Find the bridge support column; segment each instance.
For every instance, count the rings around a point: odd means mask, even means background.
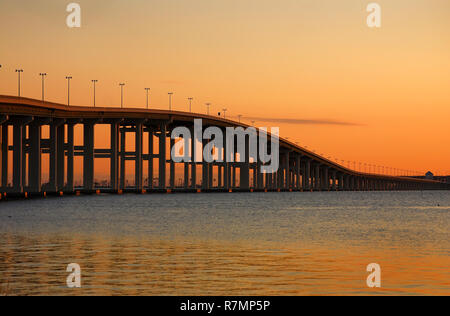
[[[119,175],[118,171],[119,167],[119,154],[118,156],[119,148],[119,123],[114,122],[110,124],[110,146],[111,150],[110,155],[110,175],[111,189],[116,192],[119,190]]]
[[[172,190],[175,189],[176,184],[175,181],[176,174],[175,173],[175,163],[173,159],[172,160],[171,151],[173,147],[174,149],[175,143],[175,139],[170,138],[170,151],[169,149],[170,155],[170,160],[169,158],[170,164],[170,187]]]
[[[320,191],[320,187],[321,183],[320,178],[320,166],[318,163],[315,167],[315,175],[314,173],[315,179],[315,189],[316,191]]]
[[[290,153],[288,152],[287,151],[284,155],[284,168],[283,166],[284,172],[284,189],[290,189]]]
[[[41,134],[42,126],[37,122],[33,122],[29,127],[30,145],[29,166],[28,170],[29,176],[29,190],[33,193],[37,193],[41,192]]]
[[[295,164],[296,183],[296,188],[297,190],[301,190],[302,189],[301,176],[301,156],[297,154]]]
[[[74,124],[69,122],[68,127],[68,134],[67,155],[67,186],[66,190],[70,192],[74,192]]]
[[[65,182],[65,124],[61,124],[57,126],[56,134],[57,132],[57,158],[56,156],[57,164],[56,187],[57,191],[61,191],[64,190]]]
[[[23,167],[23,123],[16,122],[13,126],[13,186],[14,192],[20,193],[23,192],[23,179],[22,175]]]
[[[337,172],[338,171],[334,170],[332,172],[332,189],[333,191],[337,191],[337,187],[336,183],[337,177]]]
[[[166,152],[166,145],[167,129],[167,125],[165,124],[161,124],[160,130],[159,141],[159,188],[163,190],[164,189],[166,189],[166,162],[167,157]]]
[[[229,190],[230,189],[230,185],[231,179],[230,180],[231,175],[230,170],[230,165],[229,161],[230,157],[227,155],[227,151],[228,145],[227,143],[226,132],[223,132],[223,145],[224,169],[224,177],[223,182],[224,180],[224,188],[225,190]]]
[[[1,127],[1,181],[1,186],[3,190],[6,190],[8,186],[8,162],[9,142],[9,132],[8,125],[4,123]]]
[[[188,162],[184,162],[184,178],[183,176],[184,184],[184,189],[188,189],[189,187],[189,179],[190,181],[189,175],[190,163]],[[188,150],[187,148],[186,150]]]
[[[306,161],[305,172],[304,190],[311,190],[311,162],[309,159]]]
[[[209,167],[203,156],[202,163],[202,189],[204,190],[208,190],[209,188]],[[203,155],[205,147],[207,146],[208,142],[209,141],[204,139],[202,143],[202,155]]]
[[[349,175],[345,175],[345,191],[350,191],[351,189],[351,176]]]
[[[195,130],[196,129],[192,128],[190,129],[191,135],[191,188],[196,190],[197,186],[197,155],[197,137],[195,134]]]
[[[125,161],[126,153],[126,126],[125,126],[120,127],[119,125],[120,135],[120,179],[119,181],[121,190],[124,190],[126,185],[126,178],[125,180],[126,174],[126,159]]]
[[[136,154],[135,161],[135,186],[137,191],[140,192],[143,190],[143,134],[143,126],[141,122],[137,122],[135,125],[135,156]]]
[[[339,189],[340,191],[344,191],[344,186],[345,188],[344,181],[344,174],[340,173],[339,178]]]
[[[247,190],[251,189],[250,188],[250,175],[249,177],[250,169],[250,165],[249,160],[250,162],[249,143],[249,137],[247,134],[245,137],[245,157],[240,157],[240,189]]]
[[[326,165],[323,169],[323,186],[322,184],[323,190],[328,191],[330,190],[330,182],[329,173],[329,169]]]
[[[50,131],[50,137],[49,139],[50,143],[49,166],[50,164],[49,171],[49,182],[47,188],[46,186],[46,191],[53,192],[57,192],[57,155],[58,145],[57,122],[52,122],[49,127]]]
[[[191,153],[191,157],[190,161],[186,161],[183,163],[184,167],[184,174],[183,178],[184,182],[183,187],[185,190],[189,188],[189,172],[190,166],[193,160],[193,157]],[[186,148],[186,144],[185,147],[182,149],[186,152],[188,155],[191,149],[188,145]],[[188,141],[189,145],[190,145],[191,140]]]
[[[208,176],[209,174],[208,179],[209,181],[208,186],[211,190],[212,189],[214,185],[214,181],[212,180],[214,180],[213,169],[214,164],[212,163],[208,163]]]
[[[90,122],[84,122],[84,151],[83,174],[83,182],[84,190],[89,191],[94,191],[94,123]]]
[[[147,126],[148,132],[148,190],[152,190],[154,186],[153,187],[154,169],[153,171],[154,165],[154,132],[151,126]]]

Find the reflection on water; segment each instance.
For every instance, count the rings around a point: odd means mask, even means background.
[[[348,193],[301,193],[138,195],[81,197],[0,203],[0,294],[6,292],[10,295],[75,295],[262,295],[405,294],[450,294],[450,192],[398,192]],[[366,287],[366,266],[374,261],[382,266],[382,288],[375,290]],[[73,261],[82,267],[82,289],[66,288],[66,266]]]

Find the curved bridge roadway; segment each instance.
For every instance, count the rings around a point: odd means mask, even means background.
[[[194,119],[202,119],[204,129],[209,126],[217,126],[223,130],[227,127],[250,127],[244,124],[218,117],[175,111],[68,106],[31,99],[7,96],[0,96],[1,185],[0,192],[2,197],[22,197],[71,194],[89,194],[103,192],[115,193],[130,192],[176,192],[297,191],[422,190],[450,189],[450,184],[421,179],[361,173],[344,167],[294,144],[284,139],[280,139],[280,167],[277,172],[262,174],[260,163],[246,155],[245,162],[226,163],[222,162],[185,162],[178,164],[168,157],[167,147],[175,142],[169,138],[174,127],[185,126],[193,131]],[[94,125],[105,124],[110,126],[110,149],[94,149]],[[110,183],[97,184],[94,177],[94,158],[109,158]],[[126,180],[126,161],[134,161],[134,186],[128,186]],[[49,177],[48,183],[42,183],[43,154],[48,155]],[[83,126],[83,145],[75,146],[75,125]],[[127,151],[126,133],[134,134],[134,151]],[[74,181],[74,174],[82,174],[82,186],[76,187]],[[75,170],[78,165],[73,162],[77,156],[83,158],[82,170]],[[49,126],[49,138],[42,138],[42,126]],[[143,143],[145,138],[148,142],[145,154]]]

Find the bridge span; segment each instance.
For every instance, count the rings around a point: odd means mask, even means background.
[[[411,190],[431,190],[450,189],[450,184],[430,180],[363,173],[344,167],[288,141],[280,138],[280,168],[274,173],[261,173],[261,162],[254,161],[247,155],[244,162],[183,162],[181,167],[168,156],[167,144],[173,145],[175,141],[169,138],[174,127],[183,126],[193,129],[194,119],[202,119],[204,128],[214,126],[224,130],[228,127],[249,127],[244,124],[218,117],[199,114],[173,111],[69,106],[20,97],[0,96],[0,136],[1,196],[17,196],[24,197],[49,195],[136,192],[140,193],[163,192],[207,192],[332,191]],[[96,158],[109,158],[110,180],[108,186],[95,184],[94,162]],[[109,125],[109,149],[97,149],[94,145],[94,127],[99,124]],[[126,186],[126,161],[134,161],[134,186]],[[49,163],[49,183],[42,183],[43,154],[47,154]],[[81,124],[83,131],[83,144],[76,147],[74,127]],[[127,151],[127,133],[134,134],[134,152]],[[74,176],[77,172],[82,175],[82,185],[75,187]],[[82,157],[82,170],[76,170],[75,157]],[[49,126],[49,138],[43,138],[42,126]],[[143,144],[144,138],[148,140],[146,153]],[[183,176],[177,184],[176,172]]]

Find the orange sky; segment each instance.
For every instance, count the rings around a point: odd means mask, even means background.
[[[383,10],[381,29],[369,29],[365,23],[367,15],[364,8],[372,1],[352,0],[214,0],[115,0],[77,1],[82,7],[82,28],[70,29],[65,25],[66,16],[65,7],[71,1],[49,0],[3,0],[0,4],[0,65],[0,94],[17,94],[16,68],[24,69],[22,94],[28,97],[41,98],[40,72],[47,72],[46,91],[47,100],[66,103],[66,75],[72,75],[72,104],[92,105],[91,79],[98,79],[97,104],[103,106],[118,106],[120,102],[119,82],[125,82],[125,106],[145,107],[145,87],[151,87],[151,107],[168,108],[167,92],[174,91],[174,109],[187,110],[187,97],[194,96],[194,111],[205,112],[205,102],[211,102],[214,114],[226,106],[229,116],[243,115],[257,118],[256,125],[280,125],[282,135],[328,157],[412,170],[429,170],[450,173],[450,129],[448,123],[450,111],[450,3],[446,0],[414,0],[378,1]],[[357,125],[265,123],[263,118],[349,122]]]

